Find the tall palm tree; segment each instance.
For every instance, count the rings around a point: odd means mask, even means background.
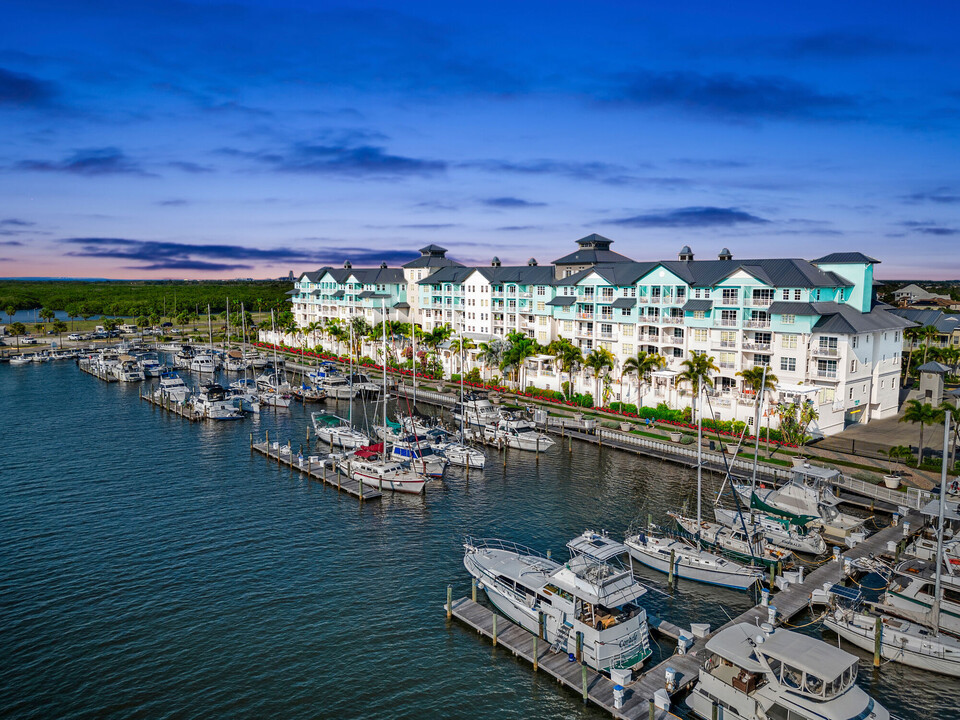
[[[623,369],[621,373],[621,379],[624,375],[633,374],[636,378],[637,404],[640,405],[640,391],[641,383],[649,384],[651,373],[661,369],[666,366],[667,360],[663,356],[658,353],[650,353],[641,350],[634,356],[627,358],[623,365]]]
[[[915,326],[904,329],[903,334],[905,339],[909,340],[908,353],[908,361],[904,373],[904,380],[908,379],[913,353],[920,335],[920,326]]]
[[[548,346],[547,352],[555,357],[559,372],[566,373],[568,378],[567,383],[569,396],[573,396],[573,376],[581,367],[584,359],[581,348],[567,339],[560,336]]]
[[[8,317],[8,324],[13,324],[13,318],[16,313],[16,309],[13,305],[9,305],[5,308],[5,312]]]
[[[615,368],[616,359],[612,352],[603,347],[598,347],[589,353],[586,357],[583,362],[584,367],[591,369],[594,375],[596,392],[594,395],[594,402],[599,405],[602,404],[600,393],[600,384],[604,377]]]
[[[450,347],[451,353],[454,353],[457,358],[458,372],[462,374],[464,371],[465,353],[477,347],[476,343],[471,339],[465,336],[461,336],[452,340]]]
[[[905,404],[904,411],[899,421],[914,424],[919,424],[920,428],[918,459],[918,464],[922,464],[923,460],[924,446],[923,441],[925,425],[937,424],[939,419],[937,409],[928,403],[921,403],[920,400],[912,399]]]
[[[479,358],[482,365],[487,368],[499,368],[504,356],[507,347],[505,342],[499,339],[495,339],[488,342],[481,342],[478,347],[481,352]]]
[[[51,326],[51,329],[57,334],[58,338],[58,347],[62,347],[62,333],[68,330],[67,324],[61,320],[55,320]]]
[[[26,334],[26,327],[23,323],[18,321],[10,324],[8,328],[9,332],[15,336],[17,347],[17,353],[19,354],[20,350],[19,341],[19,337]]]
[[[683,369],[675,379],[675,384],[688,383],[691,387],[693,398],[692,405],[695,419],[698,411],[696,400],[699,396],[700,387],[713,388],[711,373],[720,371],[715,362],[715,358],[703,352],[690,351],[690,357],[681,363]]]
[[[930,342],[939,336],[939,331],[934,325],[926,325],[920,329],[919,335],[924,341],[923,345],[924,349],[923,364],[927,363],[927,356]]]
[[[507,346],[501,361],[501,368],[505,373],[510,368],[513,373],[517,384],[522,390],[523,384],[523,370],[526,359],[538,353],[540,348],[537,342],[522,332],[511,332],[507,338]]]

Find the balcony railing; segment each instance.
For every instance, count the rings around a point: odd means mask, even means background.
[[[662,342],[673,345],[682,345],[684,341],[684,338],[670,335],[665,335],[667,336],[663,336]]]
[[[749,351],[770,351],[772,346],[771,343],[744,342],[742,346],[744,350]]]
[[[638,342],[651,342],[655,343],[660,342],[660,335],[644,334],[640,334],[636,337]]]
[[[651,301],[649,297],[645,296],[641,296],[636,298],[637,302],[640,304],[649,304]]]
[[[597,334],[597,336],[602,339],[614,340],[618,339],[618,333],[610,332],[604,332],[602,331]]]
[[[812,353],[814,356],[835,357],[839,357],[839,348],[825,347],[817,346],[812,349]]]
[[[739,318],[714,318],[714,326],[723,327],[739,327]]]
[[[664,324],[682,324],[684,319],[682,316],[665,315],[660,318],[660,322]]]
[[[717,365],[722,369],[732,369],[736,367],[735,362],[721,361]]]
[[[837,370],[824,370],[818,369],[816,372],[816,377],[824,379],[837,379],[838,375]]]
[[[728,348],[737,348],[737,342],[729,340],[711,340],[711,347]]]
[[[576,312],[576,317],[580,319],[594,319],[594,314],[591,312]]]
[[[745,326],[748,328],[771,328],[771,322],[769,319],[761,320],[752,319],[745,322]]]
[[[748,307],[752,307],[763,308],[768,307],[773,303],[773,298],[755,297],[745,299],[744,305]]]
[[[732,297],[715,299],[714,301],[715,305],[722,306],[733,306],[735,307],[740,306],[740,302],[739,297],[736,296]]]

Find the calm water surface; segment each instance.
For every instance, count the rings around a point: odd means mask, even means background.
[[[464,535],[501,536],[561,555],[566,541],[586,528],[605,528],[619,538],[633,520],[696,502],[694,471],[580,443],[554,448],[536,463],[533,453],[510,453],[506,469],[492,452],[485,472],[452,472],[420,498],[393,496],[364,504],[249,453],[249,433],[302,441],[310,415],[300,406],[235,423],[190,424],[139,401],[137,386],[103,383],[65,362],[20,367],[0,366],[0,403],[5,449],[0,471],[0,715],[19,718],[334,717],[604,718],[552,681],[443,616],[446,584],[467,595],[470,579],[461,564]],[[888,664],[877,677],[864,664],[860,683],[903,717],[957,717],[958,682]],[[747,595],[688,584],[672,597],[663,594],[664,577],[640,571],[652,588],[647,607],[681,624],[699,620],[718,624],[752,604]]]

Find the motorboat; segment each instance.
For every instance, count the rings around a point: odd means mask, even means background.
[[[232,349],[227,352],[223,362],[224,371],[232,372],[242,372],[250,366],[249,362],[243,356],[242,350]]]
[[[715,718],[719,706],[723,720],[889,720],[890,713],[856,684],[859,661],[858,657],[816,638],[765,623],[759,627],[750,623],[737,623],[718,632],[706,644],[706,659],[686,703],[695,714],[706,719]]]
[[[154,392],[154,397],[161,402],[165,402],[168,400],[175,403],[182,403],[186,401],[190,394],[190,389],[176,372],[168,372],[161,376],[159,383]]]
[[[268,387],[260,390],[259,395],[259,402],[263,405],[271,407],[279,407],[286,408],[291,405],[293,397],[290,393],[274,388]]]
[[[228,396],[227,390],[215,382],[202,385],[201,389],[193,399],[193,407],[196,412],[203,417],[214,420],[236,420],[244,418],[244,414],[235,404],[232,398]]]
[[[765,572],[762,567],[744,565],[660,532],[655,526],[627,536],[624,542],[632,558],[644,566],[666,574],[670,573],[672,559],[674,576],[682,579],[745,591],[764,579]]]
[[[50,355],[45,352],[39,352],[31,355],[31,361],[35,363],[45,363],[50,361],[51,359]]]
[[[122,382],[130,382],[143,381],[145,377],[144,373],[140,366],[139,361],[134,357],[130,355],[121,355],[118,362],[113,367],[113,372],[116,378]]]
[[[368,436],[352,427],[348,420],[331,413],[321,411],[312,413],[311,419],[318,442],[328,444],[332,447],[339,447],[350,450],[370,445],[370,441]]]
[[[174,357],[174,365],[179,368],[186,369],[190,369],[195,353],[192,347],[188,345],[182,345],[176,353]]]
[[[197,355],[191,359],[189,369],[193,372],[212,374],[216,371],[217,367],[213,355],[205,353]]]
[[[690,518],[677,513],[668,513],[686,533],[698,539],[702,544],[720,551],[745,562],[759,562],[767,566],[776,565],[785,566],[794,559],[792,551],[774,546],[766,542],[761,532],[745,532],[740,528],[726,526],[702,520],[698,524],[695,518]]]
[[[626,547],[604,535],[589,531],[567,543],[571,558],[563,564],[524,546],[501,539],[466,539],[464,565],[500,613],[533,634],[540,634],[554,651],[572,654],[580,651],[583,664],[598,671],[626,674],[642,665],[652,653],[646,612],[639,601],[648,590],[636,580]]]
[[[255,382],[251,379],[243,379],[232,382],[227,389],[226,387],[228,397],[233,401],[234,405],[245,412],[258,414],[261,409],[261,403],[260,394]]]
[[[838,470],[805,464],[794,468],[794,478],[778,488],[761,486],[752,490],[750,485],[735,483],[734,488],[750,508],[770,514],[805,522],[820,527],[824,535],[839,540],[844,540],[861,529],[867,518],[860,518],[841,512],[838,507],[840,500],[833,492],[831,481],[840,476]]]
[[[489,394],[485,391],[471,391],[464,394],[461,400],[456,403],[452,411],[453,416],[459,425],[487,428],[493,428],[499,420],[499,414],[497,408],[489,401]]]
[[[290,393],[296,398],[304,402],[319,402],[325,400],[327,397],[326,391],[321,387],[314,386],[306,383],[302,383],[291,387]]]
[[[748,513],[715,507],[714,514],[717,522],[729,528],[742,529],[746,528],[748,532],[757,532],[770,544],[793,551],[819,555],[826,553],[828,547],[822,536],[816,529],[808,528],[806,523],[798,524],[788,518],[763,514]]]
[[[30,357],[21,355],[10,357],[9,361],[10,365],[17,366],[21,366],[31,364],[32,361]]]
[[[348,476],[364,485],[381,490],[417,494],[424,493],[426,478],[417,469],[400,462],[385,459],[383,443],[359,448],[339,461],[338,465]]]
[[[430,477],[438,478],[442,476],[448,462],[444,455],[437,451],[427,437],[410,435],[391,443],[389,457],[398,462],[408,462],[419,471]]]
[[[495,425],[494,436],[495,441],[508,447],[520,450],[542,452],[548,450],[556,444],[554,440],[544,433],[540,432],[532,422],[521,416],[508,414],[503,414]]]
[[[347,379],[353,388],[356,396],[367,398],[375,398],[380,396],[382,388],[381,384],[374,382],[364,373],[354,372]]]
[[[936,566],[935,562],[916,559],[911,559],[901,562],[893,571],[885,596],[885,603],[892,607],[891,612],[904,611],[912,613],[929,613],[934,606]],[[958,566],[949,558],[945,558],[946,573],[941,573],[941,594],[938,626],[949,633],[960,634],[960,575],[956,574]]]
[[[142,355],[139,359],[139,363],[145,378],[159,378],[167,371],[167,367],[160,360],[157,354],[152,352]]]
[[[357,392],[357,388],[352,385],[347,378],[341,375],[329,375],[321,381],[320,386],[326,393],[328,397],[336,399],[350,399],[356,396]]]

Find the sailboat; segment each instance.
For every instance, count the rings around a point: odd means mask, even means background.
[[[276,407],[290,407],[292,397],[287,391],[289,387],[285,380],[281,383],[279,372],[279,364],[276,352],[276,343],[273,343],[273,372],[271,377],[269,373],[262,374],[257,380],[261,390],[260,395],[260,401],[265,405]],[[274,313],[271,308],[271,329],[275,333]]]
[[[673,562],[672,572],[680,578],[729,588],[747,590],[763,578],[762,569],[744,565],[704,550],[701,545],[699,533],[694,533],[696,545],[673,538],[650,525],[647,530],[626,537],[624,543],[631,557],[646,566],[663,573],[669,573]],[[698,412],[697,473],[697,514],[698,526],[701,517],[702,469],[702,412]],[[698,387],[697,405],[700,405],[702,393]]]
[[[854,607],[838,607],[825,618],[824,624],[844,639],[863,649],[874,651],[879,633],[881,656],[888,660],[946,675],[960,677],[960,640],[942,631],[941,606],[945,589],[942,583],[944,532],[947,480],[947,464],[943,463],[940,492],[937,563],[931,607],[929,611],[908,611],[903,608],[886,604],[875,605],[876,614],[868,614]],[[945,413],[943,457],[948,457],[951,419],[950,413]]]
[[[437,438],[434,448],[448,460],[451,465],[472,468],[483,468],[485,464],[485,454],[480,450],[467,445],[464,419],[462,413],[459,418],[460,424],[459,435],[456,440],[450,440],[445,432]],[[463,330],[461,325],[460,358],[460,408],[464,403],[464,373]]]

